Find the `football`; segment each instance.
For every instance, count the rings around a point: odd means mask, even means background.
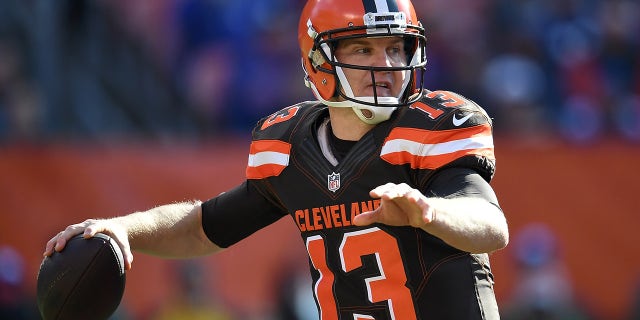
[[[44,258],[41,264],[37,279],[37,304],[43,320],[58,319],[106,319],[114,313],[120,303],[124,292],[126,281],[123,255],[117,243],[110,237],[99,232],[93,238],[84,239],[81,234],[69,240],[63,250]]]

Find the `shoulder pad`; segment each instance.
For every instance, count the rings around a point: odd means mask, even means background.
[[[486,111],[473,101],[459,94],[449,91],[437,90],[439,91],[425,91],[421,99],[408,107],[411,121],[407,125],[434,130],[448,130],[487,124],[491,126],[491,118],[487,115]]]
[[[415,169],[438,169],[464,157],[478,157],[483,161],[495,161],[491,120],[483,109],[474,102],[458,94],[447,91],[424,91],[422,99],[399,112],[398,117],[384,142],[381,155],[384,160],[392,164],[408,164]]]
[[[296,128],[310,126],[313,122],[324,109],[319,106],[317,102],[304,102],[280,110],[258,121],[252,133],[252,141],[250,146],[249,155],[246,171],[246,175],[247,179],[262,179],[274,176],[278,176],[289,164],[289,157],[291,153],[292,145],[292,141]]]
[[[319,103],[308,101],[307,102],[303,102],[287,107],[275,112],[272,114],[259,120],[253,130],[252,134],[253,140],[268,139],[280,139],[284,137],[288,137],[294,128],[298,126],[308,113],[320,108],[317,107]]]

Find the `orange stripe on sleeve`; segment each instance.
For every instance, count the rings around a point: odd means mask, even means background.
[[[291,147],[289,143],[277,140],[258,140],[251,143],[250,150],[246,172],[247,179],[261,179],[273,176],[277,176],[288,166]]]
[[[392,131],[385,141],[381,151],[381,158],[389,163],[399,165],[410,164],[413,169],[436,169],[463,156],[474,155],[495,159],[490,124],[484,124],[477,126],[452,130],[434,131],[411,128],[397,128]]]
[[[393,129],[386,140],[399,139],[409,140],[426,144],[435,144],[443,142],[462,139],[480,135],[484,136],[488,136],[492,135],[492,130],[490,124],[484,124],[471,127],[448,130],[435,131],[422,129],[410,128],[404,128],[402,127]]]
[[[289,154],[290,153],[291,145],[288,143],[278,140],[256,140],[251,143],[250,148],[250,154],[254,154],[265,151],[277,152]]]

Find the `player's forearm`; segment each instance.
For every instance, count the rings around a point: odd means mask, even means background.
[[[207,239],[201,227],[201,211],[200,202],[184,202],[160,206],[143,212],[138,212],[113,219],[126,228],[132,250],[138,251],[158,256],[170,258],[186,258],[208,254],[220,249]]]
[[[503,248],[507,245],[509,236],[506,219],[500,209],[483,199],[475,198],[435,199],[431,198],[429,202],[435,207],[435,221],[424,226],[424,230],[438,237],[450,245],[464,251],[475,253],[489,253]]]

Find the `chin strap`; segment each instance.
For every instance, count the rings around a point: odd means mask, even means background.
[[[396,107],[370,107],[362,108],[353,106],[354,113],[359,117],[359,119],[368,124],[377,124],[387,120],[391,117],[392,113],[396,110]],[[362,110],[367,110],[371,112],[371,117],[366,117]],[[377,110],[370,110],[375,109]],[[369,114],[369,112],[366,113]]]
[[[323,99],[320,95],[315,96],[324,104],[332,107],[351,108],[360,120],[368,124],[377,124],[389,119],[397,107],[379,107],[371,106],[347,100],[343,101],[331,101]],[[359,99],[365,100],[373,99],[373,97],[355,97]],[[383,97],[389,99],[394,99],[397,103],[397,99],[392,97]]]

